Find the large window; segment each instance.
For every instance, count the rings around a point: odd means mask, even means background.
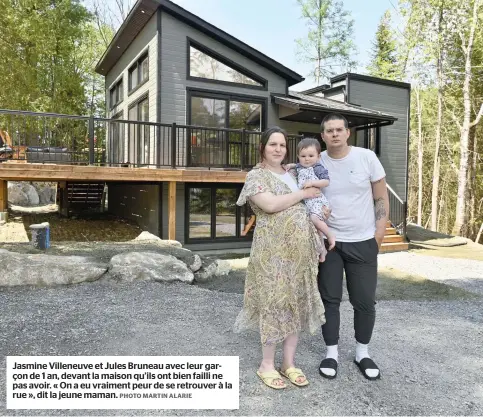
[[[141,124],[133,124],[129,123],[128,148],[128,162],[132,164],[138,165],[149,164],[149,143],[150,145],[149,136],[149,126]],[[149,121],[149,105],[148,96],[139,100],[129,108],[128,117],[129,120],[138,121]]]
[[[379,157],[380,151],[381,131],[381,127],[374,127],[376,128],[372,128],[364,130],[364,147],[371,150],[376,153]]]
[[[121,78],[110,90],[110,101],[109,99],[110,107],[111,109],[123,101],[123,79]]]
[[[247,70],[240,67],[235,63],[231,62],[218,54],[205,48],[200,45],[193,46],[190,42],[189,49],[189,76],[196,78],[216,81],[224,83],[231,83],[260,88],[265,88],[266,84],[266,80],[261,79]]]
[[[129,69],[128,74],[128,82],[129,92],[135,89],[144,83],[149,79],[149,63],[148,54],[146,53],[139,58],[137,62]]]
[[[207,164],[226,167],[239,166],[242,156],[246,164],[251,164],[256,157],[257,149],[260,138],[260,133],[264,127],[264,101],[246,97],[228,96],[217,94],[210,94],[193,91],[189,93],[188,125],[199,126],[208,129],[191,129],[190,152],[192,166],[198,166]],[[238,131],[223,131],[214,129],[228,128]],[[243,145],[241,129],[246,130]]]
[[[186,212],[187,220],[186,241],[207,240],[219,240],[250,239],[253,234],[253,228],[244,233],[247,224],[253,214],[248,206],[242,207],[235,205],[243,185],[202,184],[187,184],[186,191],[186,196],[187,208]]]

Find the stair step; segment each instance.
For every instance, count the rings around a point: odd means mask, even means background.
[[[385,235],[383,241],[383,243],[389,243],[404,242],[404,238],[401,236],[397,234],[393,235]]]
[[[392,252],[405,251],[409,249],[409,244],[406,242],[399,242],[395,243],[383,243],[381,246],[379,253],[387,253]]]
[[[393,235],[397,234],[397,230],[395,228],[391,227],[386,227],[386,230],[385,235]]]

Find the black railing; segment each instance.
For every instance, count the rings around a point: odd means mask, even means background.
[[[407,220],[407,202],[404,202],[392,189],[388,184],[387,186],[389,198],[389,219],[400,235],[402,235],[406,240],[407,236],[406,232]]]
[[[128,167],[144,167],[163,168],[192,167],[219,168],[244,170],[253,167],[259,160],[259,148],[261,132],[242,129],[214,128],[198,126],[156,123],[152,122],[63,115],[59,114],[4,110],[0,110],[0,162],[7,160],[23,160],[34,163],[76,164]],[[290,136],[288,146],[294,158],[294,150],[301,136]]]

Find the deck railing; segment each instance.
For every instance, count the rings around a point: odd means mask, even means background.
[[[163,168],[189,167],[220,168],[242,170],[249,169],[259,161],[259,148],[261,132],[242,129],[214,128],[198,126],[156,123],[152,122],[101,118],[94,117],[6,110],[0,110],[0,161],[11,160],[23,160],[34,163],[44,163]],[[289,149],[295,149],[301,136],[289,136]]]
[[[407,236],[406,230],[407,226],[407,202],[404,202],[390,186],[391,185],[387,185],[388,192],[389,196],[389,208],[390,206],[389,218],[392,224],[396,229],[400,235],[402,235],[406,240]]]

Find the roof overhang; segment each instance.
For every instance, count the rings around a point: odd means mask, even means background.
[[[142,29],[159,8],[183,22],[216,40],[239,53],[249,59],[261,65],[277,74],[287,80],[289,86],[302,82],[304,77],[239,40],[179,6],[168,0],[138,0],[121,26],[95,68],[96,72],[105,76],[112,68]]]
[[[310,96],[306,96],[299,93],[290,93],[290,96],[276,95],[272,95],[272,101],[279,105],[279,118],[283,120],[306,123],[320,124],[323,118],[330,113],[338,113],[346,117],[349,123],[349,127],[354,128],[371,126],[372,127],[389,125],[395,122],[397,118],[391,115],[377,111],[343,103],[334,100],[317,98]],[[284,112],[280,107],[285,107]],[[290,108],[290,111],[285,110]]]

